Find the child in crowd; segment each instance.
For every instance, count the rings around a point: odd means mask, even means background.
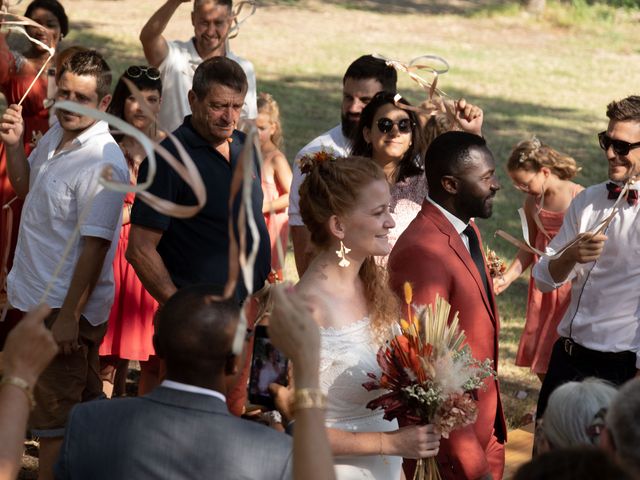
[[[123,223],[116,255],[114,259],[114,272],[116,292],[108,323],[108,329],[100,348],[102,376],[114,384],[113,397],[126,395],[125,386],[129,360],[140,360],[141,371],[138,389],[139,394],[147,393],[160,382],[160,362],[156,355],[152,344],[153,330],[153,318],[158,307],[157,302],[144,288],[132,266],[126,261],[125,254],[128,243],[131,210],[134,200],[134,193],[128,193],[125,198],[122,219]],[[164,133],[158,132],[155,121],[144,114],[137,99],[133,96],[123,78],[128,79],[137,87],[153,112],[157,115],[160,108],[162,89],[159,71],[155,67],[137,66],[130,66],[123,74],[115,88],[108,112],[124,120],[144,133],[155,142],[164,139]],[[124,153],[130,170],[131,182],[135,184],[139,167],[146,156],[144,149],[135,138],[120,134],[114,134],[116,139]]]
[[[570,180],[580,171],[574,159],[555,150],[535,138],[519,143],[512,152],[507,163],[507,169],[515,187],[527,194],[524,205],[530,237],[529,243],[539,250],[544,251],[549,242],[558,232],[562,224],[565,212],[573,199],[584,188]],[[517,366],[530,366],[532,371],[542,380],[547,370],[553,344],[558,339],[557,326],[569,305],[571,284],[569,283],[553,291],[544,294],[537,289],[533,278],[530,279],[525,326],[519,345],[516,361]],[[503,276],[494,279],[494,289],[496,294],[500,294],[530,266],[538,259],[533,253],[520,248],[515,259]]]
[[[271,251],[272,271],[279,280],[283,280],[283,267],[278,254],[277,241],[282,246],[282,251],[286,256],[288,239],[288,216],[289,194],[292,177],[292,172],[289,164],[285,156],[280,149],[282,141],[282,132],[278,104],[269,93],[260,93],[257,100],[258,114],[256,122],[259,133],[261,152],[263,157],[262,186],[264,197],[263,212],[271,240]]]

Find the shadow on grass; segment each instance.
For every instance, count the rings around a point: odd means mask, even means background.
[[[325,0],[325,2],[350,10],[376,11],[380,13],[399,14],[448,14],[468,16],[479,14],[501,11],[513,4],[520,6],[520,2],[507,2],[496,0],[383,0]],[[266,4],[296,5],[313,8],[315,7],[315,3],[302,0],[271,0]]]

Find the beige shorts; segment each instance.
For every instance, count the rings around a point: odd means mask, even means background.
[[[107,329],[107,322],[97,326],[92,326],[82,315],[79,322],[79,348],[69,355],[58,354],[43,372],[34,389],[36,405],[30,416],[29,425],[33,435],[44,437],[62,437],[68,416],[73,406],[79,403],[103,397],[102,382],[99,373],[99,347]],[[54,323],[60,310],[56,308],[44,322],[49,329]]]

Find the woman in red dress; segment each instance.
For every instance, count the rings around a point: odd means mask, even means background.
[[[134,199],[134,193],[128,193],[125,198],[122,219],[123,223],[120,235],[118,247],[114,261],[114,271],[116,292],[108,323],[108,329],[99,351],[103,358],[103,374],[115,373],[112,379],[114,385],[113,396],[125,395],[125,385],[129,360],[139,360],[141,367],[141,375],[139,385],[139,395],[148,392],[159,382],[159,363],[152,344],[153,330],[153,318],[158,305],[151,295],[144,289],[133,268],[127,261],[125,256],[130,228],[130,214]],[[142,95],[155,114],[159,112],[162,88],[159,71],[155,68],[143,66],[130,66],[121,77],[116,86],[108,112],[124,120],[144,133],[153,140],[158,141],[163,137],[157,133],[155,121],[144,115],[138,101],[131,93],[123,78],[130,80],[140,90]],[[131,182],[135,184],[139,166],[146,156],[144,149],[135,138],[125,135],[116,135],[116,139],[125,154],[131,174]]]
[[[22,103],[22,114],[25,124],[23,141],[25,152],[28,156],[40,138],[49,129],[49,112],[47,100],[55,91],[55,81],[49,86],[49,78],[53,78],[53,71],[54,62],[47,50],[33,42],[28,42],[28,50],[21,52],[11,49],[4,35],[0,35],[0,90],[4,96],[8,105],[19,103],[43,65],[48,61],[48,67],[35,83]],[[6,277],[12,265],[19,227],[19,222],[23,201],[17,198],[15,192],[10,183],[6,167],[6,153],[4,144],[0,144],[0,308],[4,307],[6,300]],[[27,8],[24,16],[43,26],[43,30],[30,26],[25,29],[30,36],[55,49],[64,36],[68,33],[68,19],[62,5],[56,0],[34,0]],[[0,323],[0,349],[8,332],[14,326],[18,318],[9,312],[6,321]]]

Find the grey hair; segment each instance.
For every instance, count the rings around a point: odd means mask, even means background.
[[[597,439],[588,434],[589,427],[593,424],[596,415],[602,408],[608,408],[617,393],[616,388],[607,382],[596,378],[588,378],[580,382],[572,381],[559,386],[549,397],[548,405],[545,411],[542,426],[543,433],[553,448],[565,448],[584,445],[593,445],[597,443]]]
[[[618,394],[611,403],[606,418],[606,422],[607,428],[615,444],[617,454],[626,467],[640,473],[640,378],[635,378],[630,380],[620,388]]]

